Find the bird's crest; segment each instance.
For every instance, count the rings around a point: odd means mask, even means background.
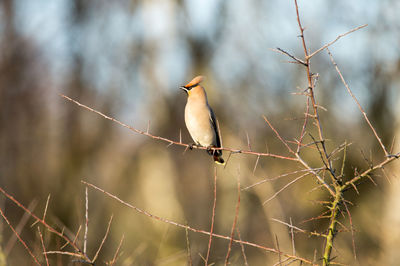
[[[198,76],[196,77],[186,85],[184,86],[187,88],[196,86],[201,83],[204,79],[204,77],[202,76]]]

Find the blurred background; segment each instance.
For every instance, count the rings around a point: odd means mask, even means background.
[[[177,88],[200,74],[206,76],[205,85],[210,103],[218,117],[225,147],[248,149],[248,141],[254,151],[287,155],[287,151],[275,137],[262,118],[265,114],[286,139],[299,138],[306,97],[292,94],[306,89],[306,73],[300,65],[287,63],[288,58],[269,49],[279,47],[299,57],[303,55],[293,1],[195,0],[183,1],[85,0],[1,0],[0,5],[0,185],[41,217],[49,194],[50,198],[46,219],[54,227],[75,233],[85,220],[85,188],[80,181],[86,180],[151,213],[200,229],[209,230],[212,205],[214,163],[204,151],[188,151],[132,132],[60,97],[61,93],[139,129],[168,138],[179,141],[180,131],[184,142],[191,142],[182,118],[187,96]],[[330,48],[347,81],[387,146],[400,137],[399,85],[400,81],[400,2],[395,0],[373,1],[300,1],[299,6],[308,47],[312,52],[350,29],[365,23],[369,26],[339,40]],[[125,236],[117,265],[183,265],[187,262],[186,231],[138,214],[95,191],[89,189],[89,211],[88,254],[92,258],[105,232],[110,215],[114,215],[110,233],[98,260],[100,265],[112,259],[121,237]],[[277,237],[281,251],[292,253],[290,233],[287,227],[272,220],[278,219],[311,231],[326,230],[327,220],[309,220],[325,210],[314,201],[328,198],[322,189],[312,190],[317,184],[311,176],[303,178],[267,203],[262,203],[299,175],[290,175],[242,191],[238,224],[242,239],[275,248]],[[351,233],[341,233],[335,240],[337,261],[353,265],[397,265],[400,230],[399,203],[400,184],[396,180],[396,163],[387,170],[389,180],[380,172],[372,176],[377,184],[367,181],[359,187],[360,196],[351,190],[345,196],[353,202],[352,213],[358,262],[353,259]],[[328,110],[320,113],[330,151],[345,141],[353,143],[348,150],[346,172],[349,177],[355,172],[369,167],[362,154],[376,163],[384,159],[377,143],[356,106],[342,84],[325,51],[312,58],[312,71],[319,74],[316,92],[317,101]],[[225,168],[218,167],[218,183],[215,232],[229,236],[235,213],[238,178],[243,188],[262,180],[300,169],[298,165],[277,159],[261,158],[256,166],[257,156],[233,154]],[[1,205],[13,226],[20,224],[22,237],[37,255],[41,252],[40,239],[31,219],[24,221],[23,212],[2,197]],[[6,224],[1,222],[1,250],[9,265],[28,265],[33,261],[21,244],[17,242]],[[302,234],[295,234],[296,254],[309,259],[322,257],[323,240]],[[209,236],[188,233],[193,265],[204,265],[200,255],[206,255]],[[278,257],[250,247],[244,247],[249,265],[273,265]],[[209,262],[223,263],[229,241],[214,239]],[[47,250],[58,250],[64,243],[43,229]],[[76,265],[69,256],[49,255],[51,265]],[[234,244],[231,257],[232,265],[244,265],[240,246]],[[305,156],[314,167],[320,166],[318,153]],[[342,224],[349,225],[348,218]]]

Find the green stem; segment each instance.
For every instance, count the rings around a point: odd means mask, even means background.
[[[330,265],[331,252],[333,247],[333,242],[336,232],[336,227],[338,220],[337,220],[339,213],[339,207],[342,197],[342,192],[341,187],[337,187],[336,190],[334,201],[333,202],[332,201],[330,222],[327,236],[326,237],[326,242],[325,249],[323,257],[323,266],[327,266]]]

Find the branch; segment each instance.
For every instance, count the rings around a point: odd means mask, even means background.
[[[174,141],[170,139],[163,137],[150,134],[148,131],[142,131],[126,124],[112,117],[106,115],[100,112],[77,101],[72,99],[69,97],[62,94],[58,94],[62,97],[74,103],[79,106],[97,114],[101,116],[106,119],[110,120],[134,132],[148,137],[166,142],[170,145],[175,145],[184,147],[188,148],[191,147],[195,149],[208,150],[207,147],[203,147],[195,145],[191,145],[184,143],[180,140],[178,141]],[[298,160],[293,157],[282,156],[280,155],[268,153],[257,152],[249,150],[243,150],[231,148],[224,147],[222,148],[208,148],[212,150],[222,150],[229,151],[233,153],[237,153],[248,154],[259,156],[276,158],[294,161]]]
[[[297,58],[286,51],[278,47],[275,49],[270,49],[273,51],[286,55],[294,60],[298,63],[302,65],[307,66],[307,64],[302,60]]]
[[[24,206],[12,196],[6,192],[3,188],[0,187],[0,192],[22,209],[27,213],[33,218],[43,225],[51,232],[57,235],[61,238],[68,242],[71,247],[77,252],[75,256],[78,256],[82,258],[86,261],[89,262],[90,260],[74,242],[67,236],[62,233],[64,232],[59,232],[43,220],[41,219]],[[49,255],[49,252],[45,253]]]
[[[81,182],[86,185],[96,190],[101,192],[111,198],[128,207],[129,208],[134,210],[139,213],[149,217],[156,220],[169,224],[185,229],[198,233],[204,234],[210,236],[211,234],[210,232],[194,228],[187,225],[181,224],[171,220],[161,217],[152,214],[148,212],[130,204],[122,200],[116,196],[90,183],[86,182],[82,180]],[[233,239],[233,242],[245,245],[254,247],[265,251],[274,253],[289,258],[308,264],[312,265],[316,265],[312,261],[293,255],[284,253],[275,249],[267,247],[254,243],[237,239]],[[212,232],[212,236],[217,238],[224,239],[230,241],[232,237],[218,234]]]
[[[395,157],[389,157],[382,162],[366,170],[362,173],[354,177],[350,180],[343,184],[342,189],[343,191],[347,189],[351,186],[354,186],[356,182],[363,178],[368,176],[370,173],[374,171],[382,168],[389,163],[399,158]]]
[[[364,25],[359,26],[345,33],[338,35],[335,40],[332,41],[328,43],[314,52],[309,55],[308,58],[309,59],[318,53],[327,48],[333,44],[341,38],[349,34],[365,27],[369,25],[368,24],[364,24]]]
[[[304,174],[299,176],[293,180],[288,183],[280,189],[272,196],[263,202],[262,205],[264,205],[266,204],[273,199],[280,193],[285,190],[285,189],[299,180],[304,177],[310,174],[311,173],[307,172]]]
[[[300,18],[297,0],[294,0],[298,24],[300,32],[300,36],[302,43],[304,54],[306,66],[306,71],[308,83],[309,97],[311,101],[314,113],[314,119],[316,123],[316,126],[318,130],[319,138],[323,150],[325,163],[329,166],[328,169],[333,179],[336,180],[335,174],[332,168],[332,162],[329,158],[325,143],[325,140],[323,136],[323,131],[319,116],[318,107],[315,97],[314,92],[315,84],[313,81],[313,75],[311,72],[310,59],[307,48],[304,35],[304,29],[302,26]]]
[[[210,234],[208,246],[207,253],[205,261],[205,266],[209,265],[208,264],[208,261],[210,254],[213,233],[215,216],[216,205],[217,193],[217,169],[215,166],[214,171],[214,197],[212,210],[211,223]]]
[[[18,233],[11,224],[3,212],[2,208],[1,210],[0,208],[0,213],[1,215],[8,225],[18,239],[19,241],[24,247],[30,255],[34,261],[37,265],[41,265],[36,257],[30,249],[25,242],[20,236]]]
[[[376,138],[384,152],[387,157],[389,156],[389,154],[386,149],[381,139],[378,135],[375,129],[372,125],[366,113],[362,107],[346,82],[341,72],[333,58],[332,54],[331,53],[328,48],[326,48],[328,53],[330,57],[330,59],[336,70],[341,80],[348,92],[351,96],[357,105],[360,111],[363,115],[367,123],[373,132]]]
[[[232,245],[233,241],[234,234],[236,226],[239,213],[240,199],[240,190],[241,192],[240,185],[240,181],[238,176],[237,179],[237,185],[238,197],[235,210],[235,215],[231,230],[231,236],[230,234],[231,239],[228,246],[228,250],[226,256],[224,265],[228,265],[229,263],[229,259]]]

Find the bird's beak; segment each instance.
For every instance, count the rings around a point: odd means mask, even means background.
[[[178,88],[181,89],[185,91],[187,93],[188,93],[188,89],[184,86],[182,86]]]

